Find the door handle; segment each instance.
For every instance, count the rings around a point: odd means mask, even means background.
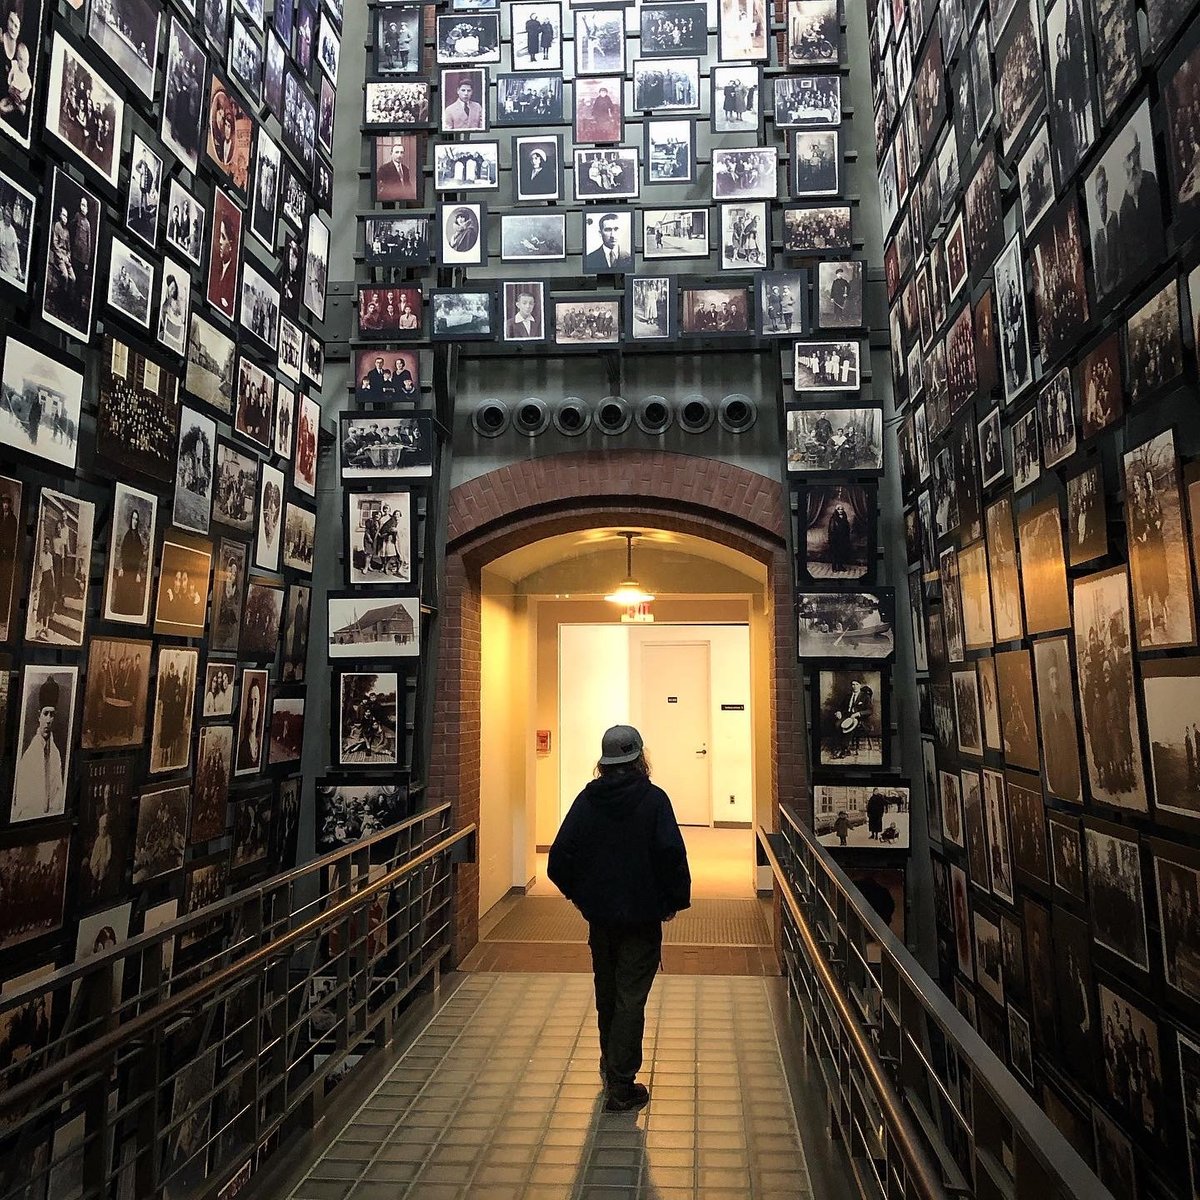
[[[699,755],[706,755],[707,753],[706,748],[702,748],[695,752]]]

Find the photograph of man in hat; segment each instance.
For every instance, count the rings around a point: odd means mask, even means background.
[[[29,666],[26,670],[22,703],[20,754],[16,765],[10,821],[15,822],[62,814],[65,810],[66,775],[69,762],[70,730],[73,717],[75,676],[75,668]]]
[[[547,875],[588,921],[601,1054],[600,1069],[606,1092],[605,1111],[620,1112],[641,1109],[649,1100],[648,1087],[635,1081],[641,1065],[646,1002],[661,959],[662,923],[690,906],[691,881],[686,850],[668,795],[652,782],[641,735],[631,726],[617,725],[604,732],[595,778],[577,795],[550,849]]]

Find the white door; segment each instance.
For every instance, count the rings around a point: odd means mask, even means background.
[[[679,824],[710,826],[712,818],[710,767],[710,680],[709,643],[705,642],[649,642],[642,644],[640,696],[636,697],[635,710],[641,714],[637,720],[651,765],[653,780],[669,794]]]

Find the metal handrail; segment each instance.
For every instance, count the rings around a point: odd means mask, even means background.
[[[91,1065],[188,1008],[252,973],[255,969],[358,909],[371,897],[390,888],[406,876],[475,834],[477,828],[473,823],[451,834],[420,854],[365,885],[354,894],[330,906],[279,937],[269,941],[204,978],[143,1011],[0,1094],[0,1117],[33,1102],[39,1094],[86,1071]],[[67,982],[74,971],[67,968],[13,995],[14,1002],[27,992],[45,992],[48,987]],[[132,941],[87,960],[86,965],[92,973],[103,968],[107,959],[126,956],[134,945]],[[148,941],[159,940],[192,924],[184,917],[145,936]],[[356,843],[330,857],[337,858],[351,850],[360,851],[364,843]],[[231,897],[240,902],[255,894],[255,888]],[[220,910],[224,900],[195,913],[194,918],[211,909]],[[276,881],[268,881],[259,888],[272,888]],[[386,831],[386,836],[395,836],[396,826]],[[314,864],[308,863],[302,871],[311,871]],[[433,810],[420,814],[420,818],[428,818]]]
[[[849,1001],[818,945],[811,927],[794,893],[781,863],[764,830],[759,826],[758,837],[779,886],[779,893],[793,919],[809,959],[823,989],[833,1004],[846,1034],[850,1038],[862,1069],[866,1072],[884,1121],[904,1161],[905,1168],[921,1200],[944,1200],[947,1195],[940,1172],[927,1152],[914,1124],[903,1107],[900,1098],[854,1014]]]
[[[127,938],[112,948],[59,968],[54,974],[4,993],[0,1006],[0,1011],[16,1007],[29,998],[57,986],[94,973],[109,960],[130,957],[136,952],[168,937],[180,935],[208,924],[220,916],[237,911],[249,901],[263,898],[324,868],[354,857],[450,809],[449,802],[422,811],[405,820],[289,870],[267,878],[149,931]]]
[[[987,1043],[866,900],[809,827],[784,806],[780,812],[789,830],[774,835],[759,827],[758,836],[807,955],[823,988],[833,979],[838,991],[830,993],[843,1025],[848,1017],[859,1033],[846,1029],[858,1052],[865,1041],[872,1056],[879,1061],[850,1006],[795,891],[796,882],[781,861],[772,839],[796,838],[816,869],[836,888],[837,897],[865,933],[880,949],[889,971],[889,992],[899,984],[918,1001],[925,1015],[933,1020],[975,1084],[983,1088],[1049,1181],[1056,1181],[1065,1196],[1088,1196],[1097,1200],[1114,1199],[1044,1111],[1034,1102]],[[895,1085],[888,1081],[888,1090],[876,1095],[884,1110],[896,1097]],[[941,1079],[936,1085],[948,1101]],[[835,917],[837,923],[845,927],[845,918]],[[816,883],[818,877],[811,871],[807,873]]]

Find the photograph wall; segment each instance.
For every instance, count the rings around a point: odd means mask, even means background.
[[[1118,1197],[1195,1195],[1198,991],[1190,967],[1200,952],[1200,834],[1195,779],[1200,758],[1195,596],[1200,509],[1195,422],[1200,275],[1196,196],[1200,26],[1191,3],[1113,0],[882,1],[872,7],[870,43],[893,384],[901,415],[898,431],[907,555],[942,985]]]

